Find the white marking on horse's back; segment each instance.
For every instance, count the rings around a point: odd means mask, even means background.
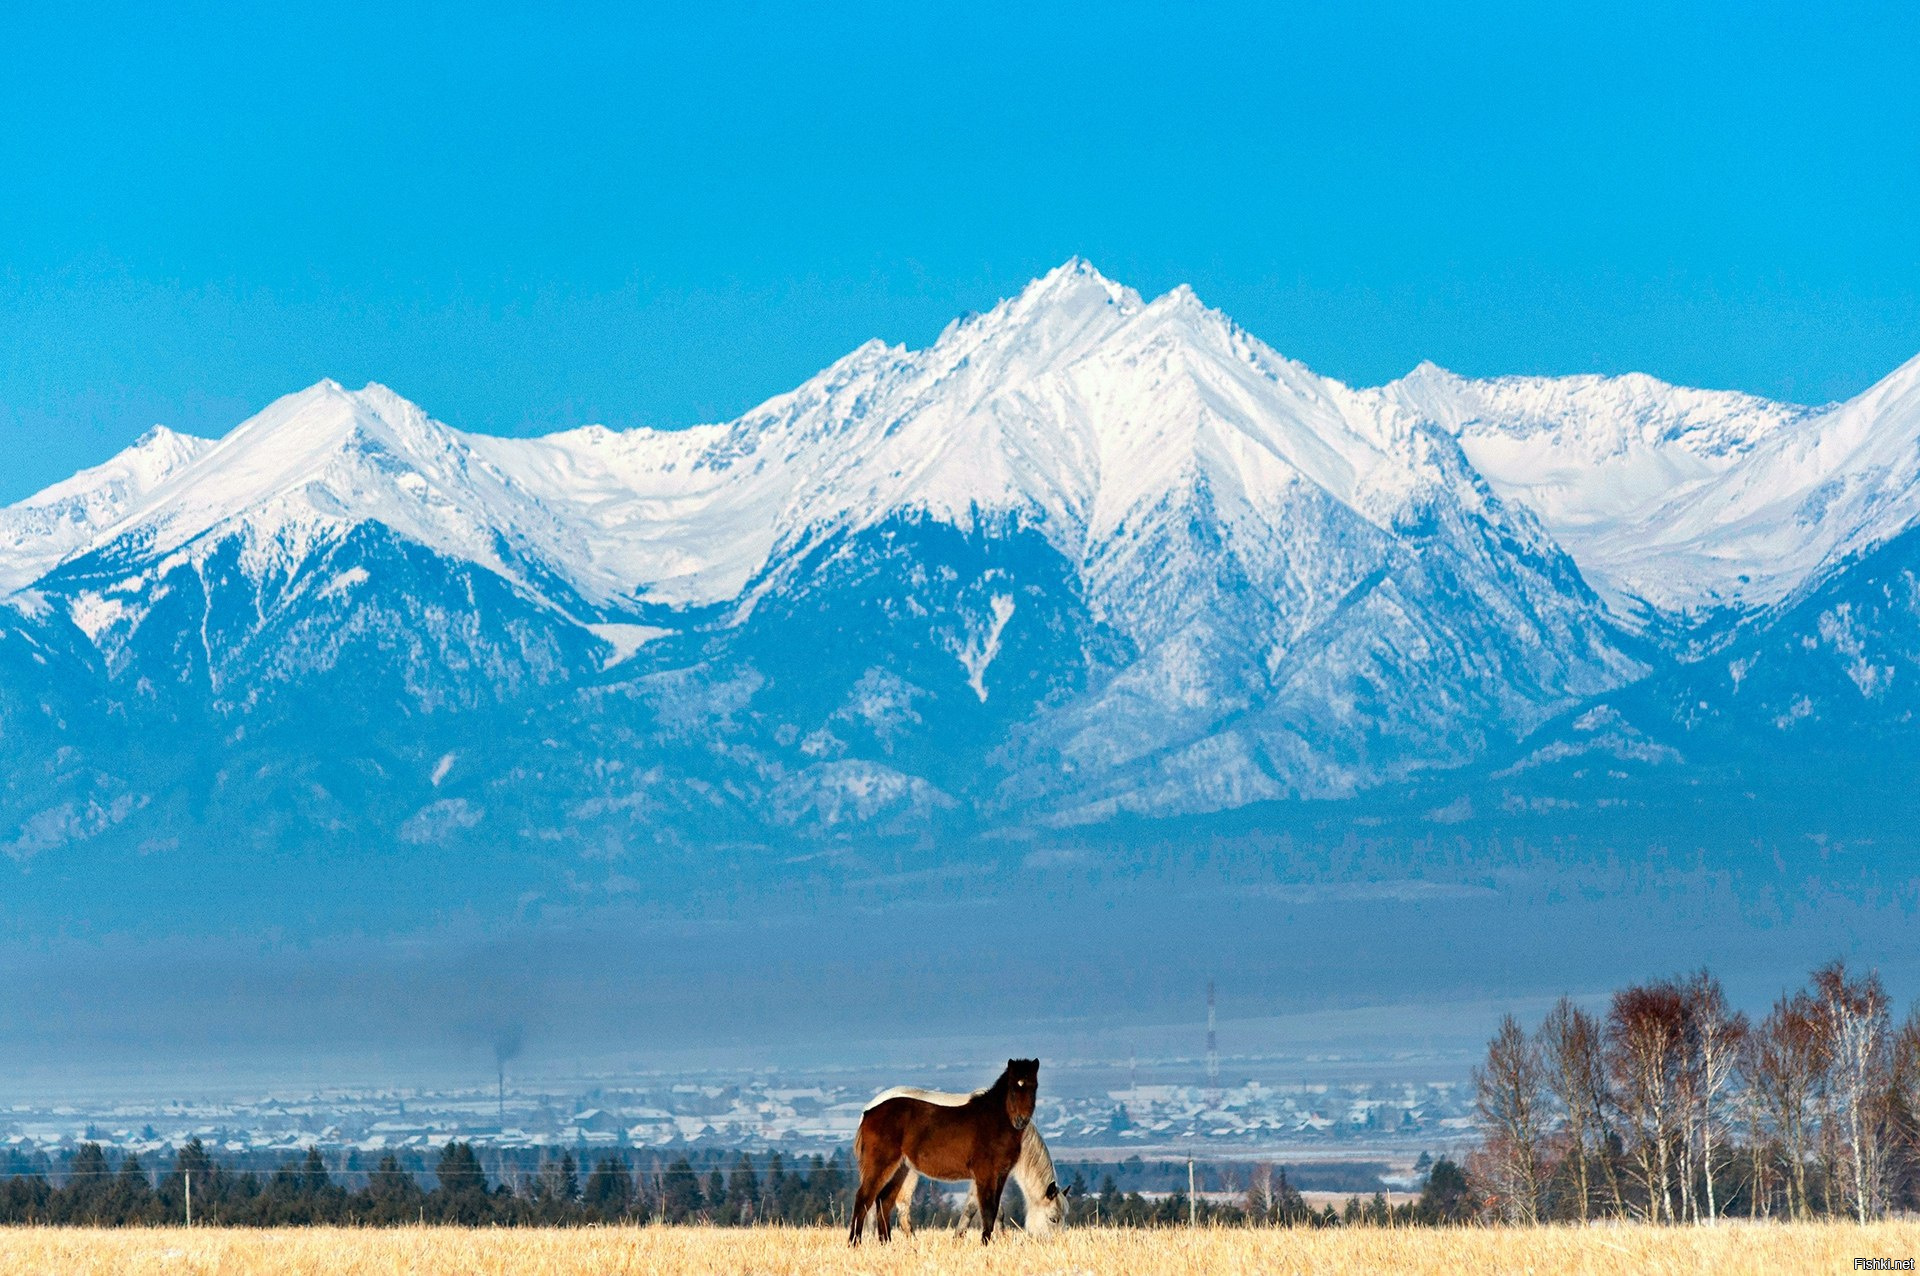
[[[964,1093],[946,1092],[915,1087],[902,1086],[888,1089],[875,1096],[862,1110],[868,1111],[892,1099],[901,1098],[917,1099],[937,1106],[952,1107],[964,1106],[986,1091]]]

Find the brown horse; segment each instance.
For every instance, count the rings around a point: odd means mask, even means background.
[[[929,1100],[912,1091],[888,1091],[865,1110],[854,1142],[861,1178],[854,1203],[849,1242],[859,1244],[867,1211],[874,1208],[876,1234],[883,1243],[891,1238],[893,1212],[903,1188],[913,1171],[940,1180],[971,1180],[981,1205],[983,1245],[991,1239],[1005,1182],[1021,1153],[1023,1132],[1033,1117],[1037,1095],[1038,1059],[1011,1060],[993,1085],[958,1102]]]

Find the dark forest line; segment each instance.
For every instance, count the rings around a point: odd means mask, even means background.
[[[317,1147],[264,1173],[225,1162],[195,1140],[180,1148],[163,1169],[88,1142],[63,1167],[15,1153],[0,1175],[0,1223],[84,1226],[152,1226],[182,1223],[190,1216],[196,1225],[245,1226],[359,1225],[575,1226],[651,1223],[745,1226],[768,1224],[844,1226],[853,1195],[853,1175],[841,1154],[797,1156],[706,1153],[698,1166],[685,1154],[669,1159],[626,1151],[603,1154],[589,1166],[564,1150],[530,1167],[498,1159],[490,1175],[472,1143],[453,1141],[441,1149],[428,1175],[387,1153],[368,1171],[335,1172]],[[1344,1211],[1310,1209],[1278,1165],[1251,1166],[1242,1199],[1230,1203],[1206,1194],[1190,1205],[1184,1192],[1152,1197],[1121,1191],[1109,1174],[1094,1188],[1082,1166],[1068,1180],[1070,1225],[1171,1226],[1189,1223],[1328,1226],[1366,1222],[1437,1223],[1465,1221],[1470,1206],[1465,1177],[1450,1161],[1434,1162],[1420,1202],[1394,1208],[1380,1195],[1350,1198]],[[916,1227],[951,1226],[958,1220],[951,1201],[934,1184],[923,1182],[910,1207]],[[1009,1191],[1010,1215],[1021,1215],[1018,1191]]]

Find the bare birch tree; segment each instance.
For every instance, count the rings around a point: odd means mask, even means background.
[[[1888,1092],[1888,1130],[1890,1145],[1888,1159],[1889,1196],[1893,1204],[1911,1207],[1920,1183],[1920,1006],[1915,1006],[1893,1037],[1890,1052]]]
[[[1532,1224],[1538,1221],[1542,1180],[1542,1148],[1546,1114],[1543,1065],[1535,1043],[1510,1015],[1505,1017],[1489,1046],[1485,1065],[1473,1071],[1476,1110],[1483,1133],[1482,1157],[1492,1187],[1509,1221]]]
[[[1250,1175],[1246,1198],[1246,1210],[1249,1217],[1263,1223],[1272,1223],[1275,1211],[1274,1172],[1272,1163],[1263,1161],[1255,1164]]]
[[[1835,961],[1815,972],[1811,982],[1825,1028],[1832,1135],[1838,1152],[1839,1188],[1846,1193],[1857,1222],[1864,1223],[1879,1213],[1883,1202],[1887,1105],[1890,1087],[1890,1039],[1887,997],[1876,972],[1850,977],[1843,962]]]
[[[1760,1038],[1758,1032],[1749,1032],[1741,1044],[1739,1070],[1744,1082],[1741,1088],[1742,1110],[1747,1131],[1749,1172],[1749,1217],[1755,1219],[1771,1215],[1773,1146],[1768,1123],[1768,1109],[1757,1081],[1760,1071]]]
[[[1602,1027],[1596,1018],[1563,996],[1544,1019],[1539,1034],[1547,1084],[1563,1114],[1567,1155],[1572,1158],[1578,1217],[1584,1223],[1590,1220],[1592,1194],[1591,1167],[1595,1150],[1606,1157],[1606,1080],[1602,1052]]]
[[[1653,1221],[1676,1221],[1673,1151],[1683,1124],[1681,1071],[1685,1052],[1686,1003],[1680,987],[1668,980],[1653,984],[1630,987],[1614,995],[1607,1023],[1606,1055],[1615,1098],[1632,1137],[1632,1152],[1646,1200],[1646,1216]]]
[[[1756,1089],[1784,1163],[1788,1213],[1803,1221],[1812,1215],[1805,1164],[1815,1141],[1815,1103],[1827,1066],[1827,1038],[1821,1006],[1806,992],[1780,997],[1756,1033],[1749,1083]]]
[[[1688,1071],[1695,1108],[1693,1125],[1700,1139],[1700,1167],[1704,1181],[1705,1211],[1708,1221],[1718,1219],[1718,1202],[1715,1189],[1716,1157],[1727,1104],[1749,1028],[1745,1015],[1731,1011],[1719,981],[1703,968],[1684,985],[1689,1025],[1688,1041],[1694,1058]]]

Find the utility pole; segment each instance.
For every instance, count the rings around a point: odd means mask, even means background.
[[[1187,1158],[1187,1171],[1189,1190],[1189,1221],[1190,1227],[1197,1227],[1197,1200],[1195,1184],[1195,1171],[1193,1158],[1190,1152]]]
[[[183,1174],[185,1186],[185,1226],[190,1229],[192,1224],[191,1179],[191,1170],[184,1170]]]

